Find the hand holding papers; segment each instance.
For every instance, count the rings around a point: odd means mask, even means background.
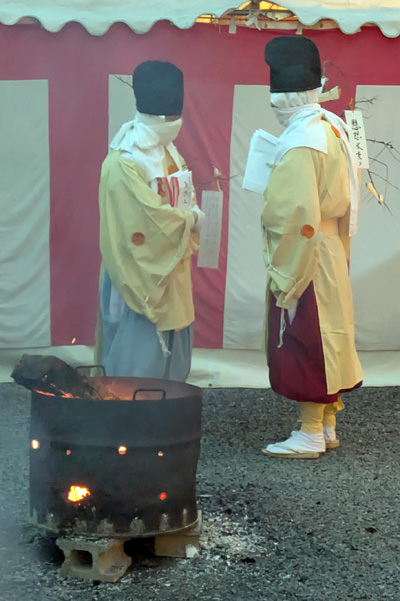
[[[251,139],[245,172],[242,184],[242,188],[261,194],[263,193],[267,185],[271,170],[274,164],[276,146],[278,138],[260,129],[255,131]]]

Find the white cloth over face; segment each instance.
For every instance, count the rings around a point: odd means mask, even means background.
[[[110,150],[121,150],[126,152],[128,156],[134,160],[146,176],[146,178],[149,183],[157,177],[165,177],[163,162],[165,157],[166,148],[179,168],[181,167],[180,163],[179,154],[173,142],[179,133],[182,125],[182,118],[169,121],[163,116],[149,115],[137,112],[133,120],[123,124],[113,139],[110,144]]]
[[[300,92],[293,92],[271,93],[270,98],[272,108],[279,122],[286,128],[278,140],[275,159],[277,165],[286,152],[292,148],[301,147],[309,147],[327,154],[327,142],[325,132],[321,120],[325,118],[339,133],[345,149],[349,175],[351,206],[350,215],[349,236],[355,235],[357,228],[357,218],[359,199],[359,186],[357,174],[357,167],[353,151],[349,142],[348,128],[345,122],[335,114],[322,108],[318,102],[319,89]]]

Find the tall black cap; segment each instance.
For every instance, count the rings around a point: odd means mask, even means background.
[[[318,88],[321,84],[321,63],[318,49],[312,40],[304,36],[283,36],[274,38],[266,45],[265,52],[265,60],[270,68],[270,92],[291,92],[304,91]]]
[[[168,116],[181,115],[183,106],[184,91],[183,84],[183,74],[181,70],[171,63],[157,60],[146,61],[138,65],[133,73],[132,80],[132,84],[136,100],[137,109],[139,112],[154,115],[164,115]]]

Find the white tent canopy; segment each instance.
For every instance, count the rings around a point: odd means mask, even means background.
[[[103,35],[113,23],[120,22],[124,23],[137,33],[146,33],[157,21],[168,20],[181,29],[190,28],[200,15],[211,14],[218,18],[242,4],[233,0],[160,0],[68,0],[35,0],[0,0],[0,22],[6,25],[13,25],[24,19],[31,18],[38,20],[45,29],[53,32],[58,31],[67,23],[72,21],[79,22],[91,35]],[[394,37],[400,35],[400,4],[398,0],[319,0],[287,0],[283,6],[291,11],[304,26],[313,26],[323,19],[333,20],[345,34],[355,34],[364,24],[376,24],[385,36]]]

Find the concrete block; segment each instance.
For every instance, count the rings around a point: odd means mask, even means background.
[[[123,576],[133,560],[124,553],[124,543],[127,539],[104,538],[95,540],[85,539],[81,537],[61,537],[56,540],[57,545],[64,552],[64,562],[61,567],[61,575],[81,578],[87,580],[98,580],[106,582],[115,582]]]

